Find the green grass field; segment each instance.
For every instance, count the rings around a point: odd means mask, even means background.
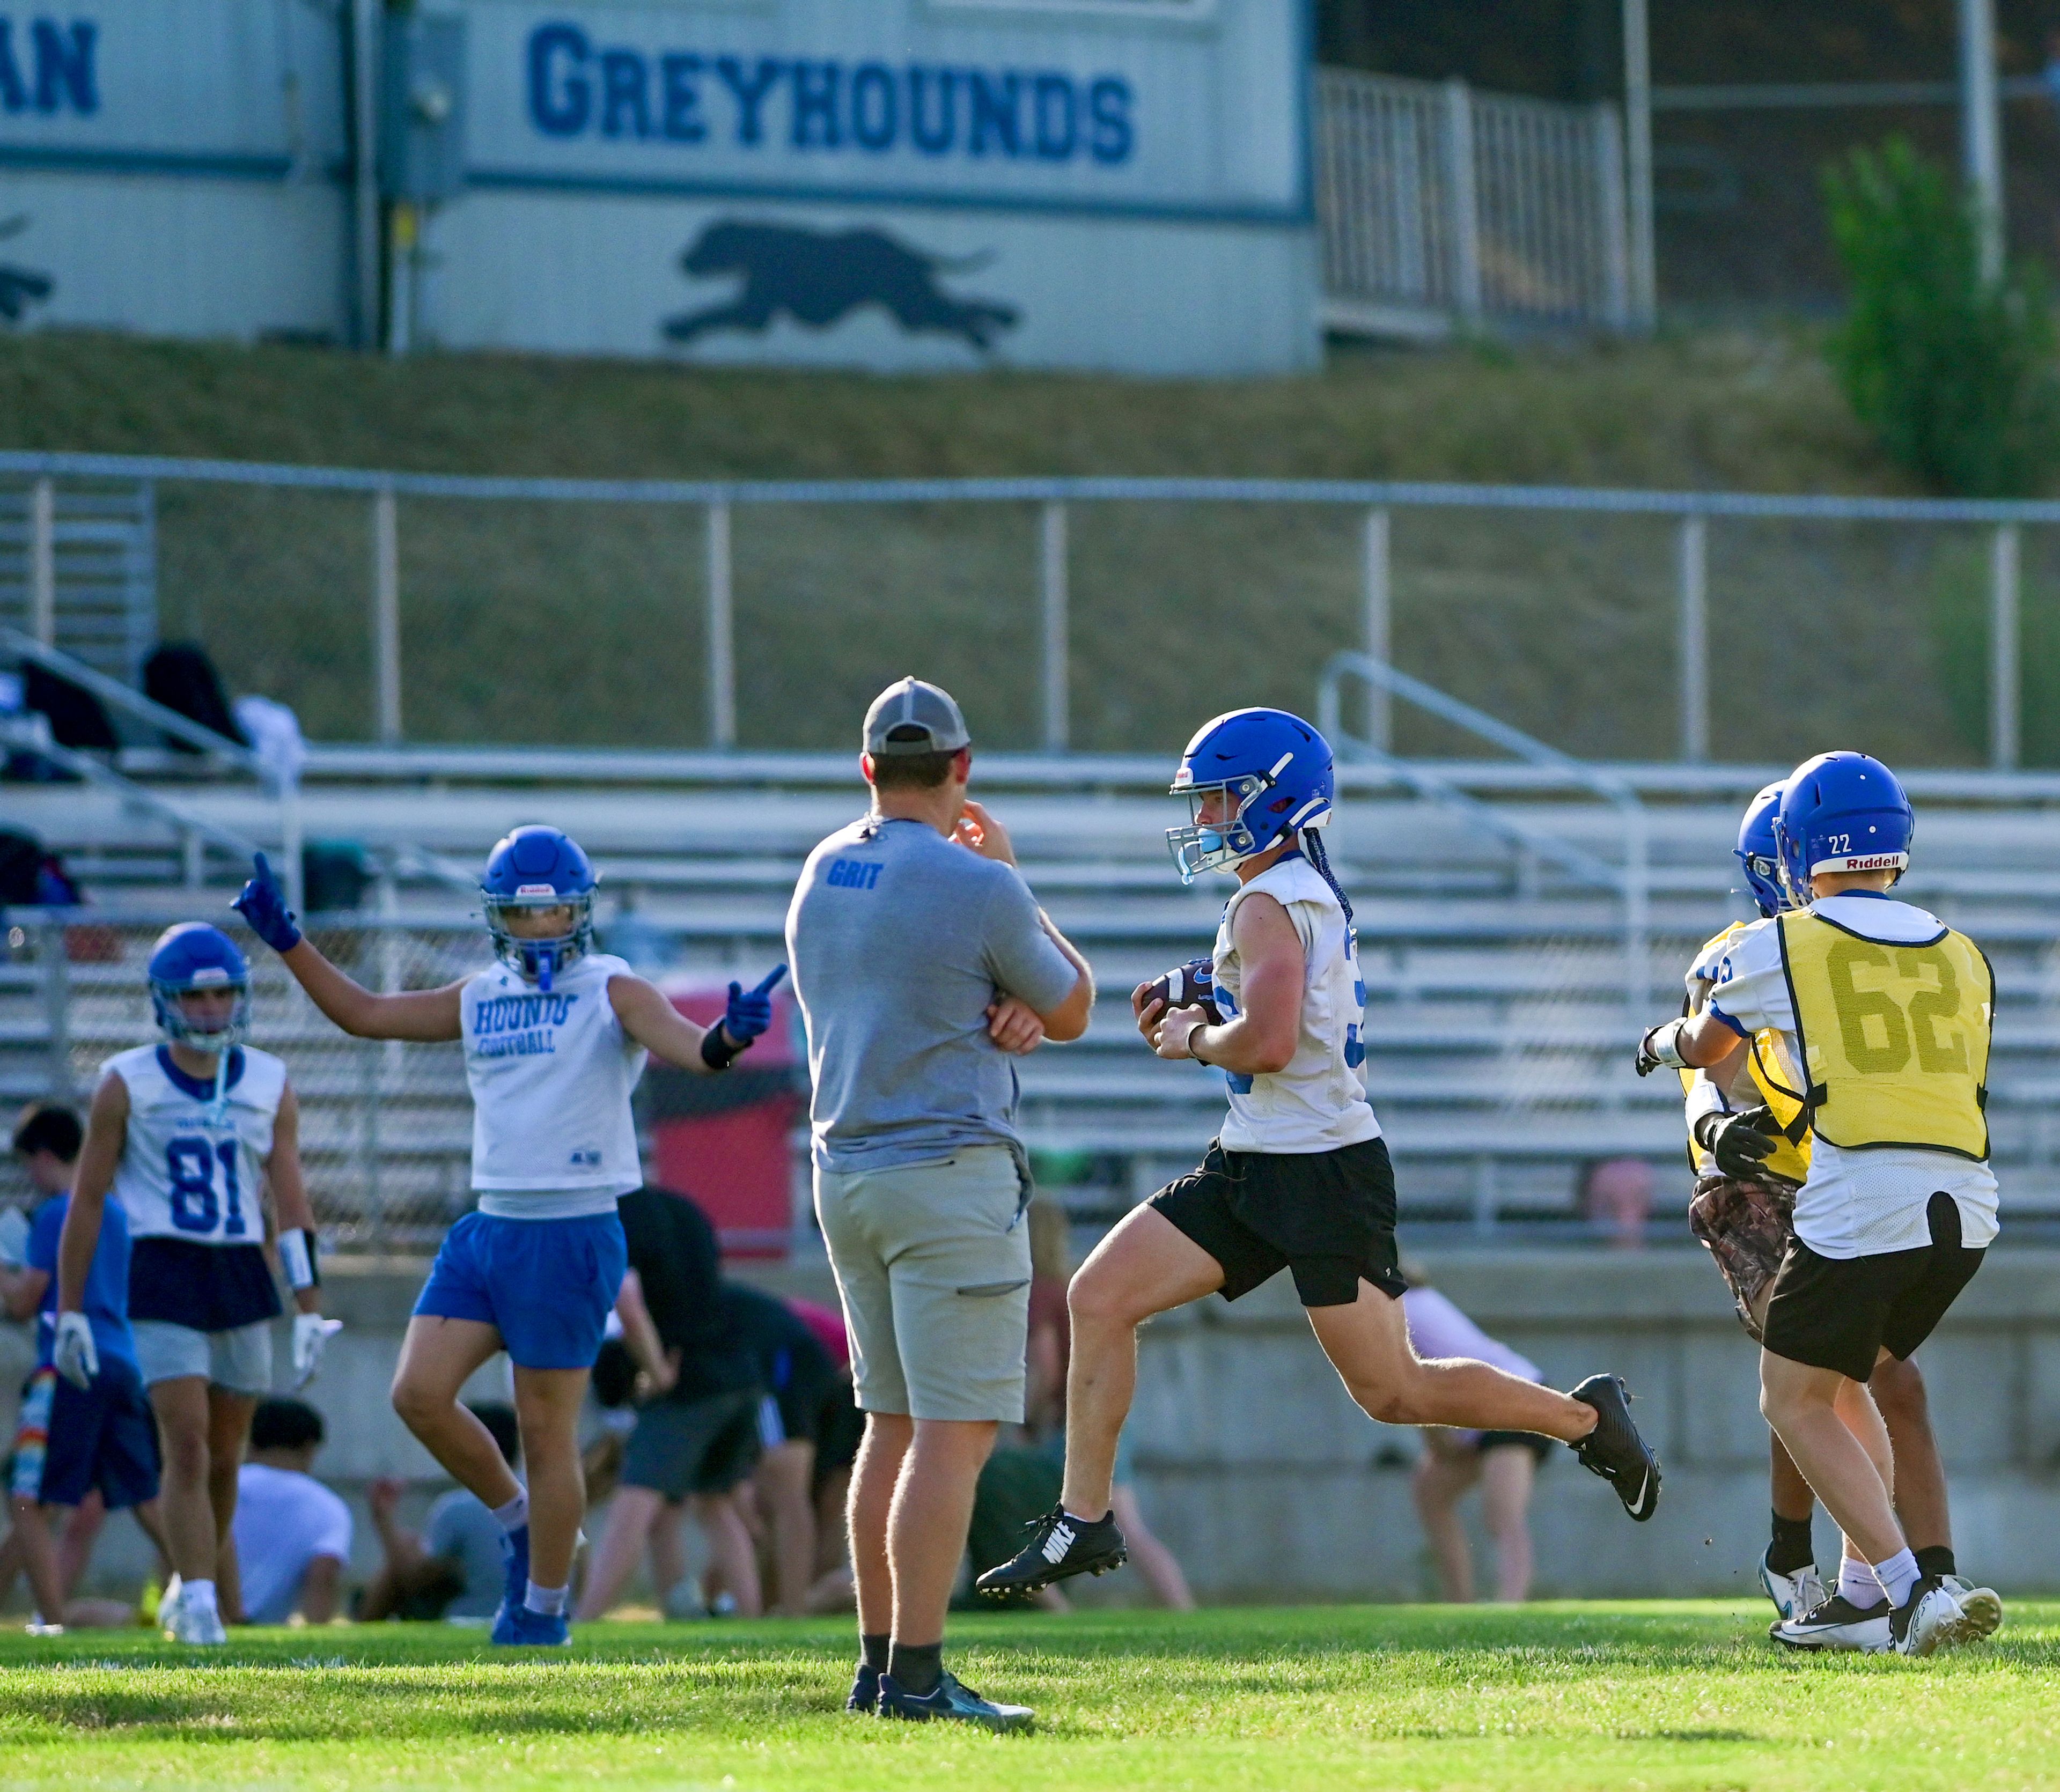
[[[1691,1602],[1493,1608],[1349,1607],[972,1618],[955,1626],[954,1663],[972,1684],[1038,1708],[1040,1733],[1028,1738],[847,1719],[849,1631],[831,1622],[589,1626],[569,1656],[518,1660],[489,1654],[476,1631],[386,1628],[249,1632],[219,1654],[181,1654],[141,1634],[0,1642],[0,1783],[8,1786],[461,1786],[500,1792],[571,1785],[761,1788],[1419,1787],[1839,1789],[2014,1788],[2060,1783],[2060,1603],[2015,1603],[1994,1643],[1928,1661],[1788,1657],[1765,1641],[1766,1607]]]

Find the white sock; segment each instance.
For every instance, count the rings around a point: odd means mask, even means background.
[[[1062,1507],[1062,1515],[1065,1519],[1078,1526],[1087,1527],[1092,1525],[1100,1521],[1096,1519],[1083,1518]]]
[[[505,1531],[511,1534],[528,1523],[529,1504],[526,1490],[521,1490],[515,1497],[501,1507],[492,1509],[492,1515]]]
[[[1912,1551],[1906,1546],[1894,1555],[1874,1566],[1874,1570],[1891,1605],[1899,1607],[1906,1603],[1921,1575]]]
[[[216,1585],[213,1580],[193,1579],[183,1582],[181,1597],[183,1602],[201,1610],[212,1612],[218,1609]]]
[[[1872,1568],[1863,1562],[1846,1557],[1841,1563],[1837,1590],[1852,1605],[1863,1610],[1878,1603],[1884,1594]]]
[[[531,1579],[527,1584],[524,1605],[530,1611],[545,1615],[563,1615],[569,1602],[569,1586],[545,1589]]]

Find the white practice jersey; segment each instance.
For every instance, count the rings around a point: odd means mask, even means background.
[[[482,1211],[508,1217],[551,1218],[613,1211],[614,1198],[641,1185],[643,1179],[630,1096],[647,1055],[624,1031],[608,997],[610,978],[635,974],[619,957],[589,954],[557,975],[549,994],[499,963],[466,982],[461,996],[463,1048],[474,1111],[472,1180]]]
[[[107,1060],[102,1072],[122,1079],[130,1104],[123,1152],[111,1191],[125,1208],[132,1238],[171,1237],[208,1246],[261,1245],[265,1234],[261,1204],[265,1164],[272,1151],[276,1115],[288,1080],[284,1064],[270,1053],[243,1046],[231,1049],[226,1104],[216,1116],[214,1080],[191,1078],[174,1064],[167,1045],[134,1048]]]
[[[1381,1129],[1367,1098],[1360,1028],[1365,996],[1355,956],[1355,936],[1330,884],[1299,853],[1284,859],[1240,887],[1227,904],[1214,946],[1213,963],[1216,1004],[1227,1021],[1240,1012],[1241,972],[1233,939],[1233,920],[1241,904],[1259,892],[1280,901],[1301,940],[1305,957],[1304,992],[1296,1048],[1289,1064],[1278,1073],[1248,1075],[1228,1072],[1229,1112],[1219,1137],[1225,1150],[1282,1154],[1304,1154],[1330,1151],[1379,1136]]]

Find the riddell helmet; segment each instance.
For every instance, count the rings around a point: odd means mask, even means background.
[[[1782,781],[1767,784],[1754,797],[1743,816],[1735,854],[1742,864],[1751,894],[1762,916],[1771,917],[1795,905],[1780,880],[1779,848],[1774,827],[1786,786]]]
[[[1811,876],[1818,873],[1890,869],[1899,875],[1908,867],[1914,824],[1912,808],[1894,775],[1882,762],[1858,752],[1843,750],[1818,755],[1799,765],[1787,783],[1773,826],[1783,880],[1796,902],[1809,902]]]
[[[1188,798],[1190,824],[1166,831],[1169,848],[1185,884],[1206,870],[1225,868],[1305,831],[1327,824],[1336,790],[1331,749],[1312,726],[1284,710],[1256,708],[1230,712],[1206,724],[1188,743],[1168,793]],[[1228,799],[1226,815],[1206,827],[1200,820],[1204,797],[1219,790]]]
[[[223,1053],[248,1036],[250,1020],[249,968],[243,953],[225,932],[207,923],[188,922],[172,926],[155,942],[146,964],[156,1022],[170,1040],[203,1052]],[[234,989],[238,997],[224,1025],[211,1030],[196,1028],[184,1011],[181,998],[190,992],[222,988]]]
[[[489,854],[481,887],[484,912],[500,960],[548,993],[556,975],[592,948],[593,932],[592,912],[597,879],[585,852],[569,836],[553,826],[533,824],[517,828],[497,844]],[[562,906],[573,910],[572,924],[565,932],[544,938],[518,937],[507,928],[505,916],[512,911]]]

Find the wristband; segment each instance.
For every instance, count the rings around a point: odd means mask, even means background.
[[[1204,1028],[1197,1027],[1188,1035],[1188,1048],[1191,1058],[1198,1064],[1208,1068],[1216,1068],[1207,1060],[1201,1058],[1196,1044],[1196,1037]]]
[[[1682,1069],[1691,1068],[1679,1054],[1679,1036],[1689,1023],[1685,1017],[1671,1020],[1651,1030],[1641,1042],[1641,1056],[1651,1066]]]
[[[720,1072],[728,1069],[737,1057],[749,1048],[749,1041],[737,1044],[729,1040],[719,1021],[708,1028],[701,1042],[701,1054],[703,1062],[711,1071]]]
[[[290,1287],[297,1292],[320,1285],[316,1234],[310,1229],[297,1227],[281,1231],[278,1241],[280,1255]]]

